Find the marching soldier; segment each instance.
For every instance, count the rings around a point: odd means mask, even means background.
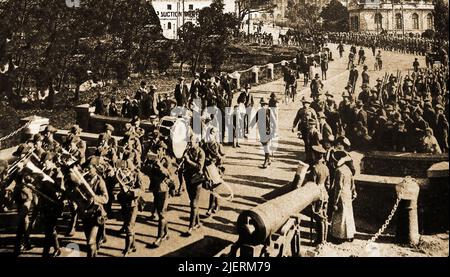
[[[40,157],[47,151],[43,149],[43,142],[44,138],[41,134],[37,133],[39,134],[35,134],[29,144],[30,147],[34,148],[34,153],[39,157]]]
[[[376,58],[376,68],[380,71],[382,70],[382,66],[383,64],[382,59],[381,50],[378,50],[378,52],[375,58]]]
[[[109,124],[105,124],[104,131],[104,132],[99,135],[96,154],[98,155],[105,156],[110,159],[114,161],[117,159],[117,141],[112,135],[113,130],[114,132],[114,128],[113,126]]]
[[[202,148],[205,153],[205,173],[209,183],[209,188],[211,191],[209,201],[209,206],[206,214],[208,217],[218,212],[219,208],[219,201],[218,197],[214,193],[214,187],[221,184],[221,180],[220,176],[216,176],[215,173],[219,173],[223,169],[222,162],[222,158],[225,154],[222,146],[217,140],[217,128],[214,127],[210,129],[210,138],[203,144]]]
[[[155,153],[150,151],[147,157],[148,161],[151,161],[149,165],[146,169],[146,173],[150,178],[150,190],[152,191],[154,198],[154,207],[155,211],[158,215],[158,230],[157,239],[153,242],[153,247],[159,247],[163,241],[169,240],[168,227],[168,222],[166,217],[169,198],[171,191],[175,190],[175,185],[174,181],[178,176],[172,173],[173,171],[173,162],[167,152],[168,146],[162,140],[158,140],[158,145],[155,149]]]
[[[79,126],[79,125],[76,124],[71,127],[68,135],[66,138],[65,142],[63,144],[64,149],[65,149],[76,159],[79,164],[83,164],[85,161],[85,154],[87,146],[86,147],[86,142],[81,139],[80,135],[82,130]]]
[[[61,149],[61,147],[59,143],[54,139],[54,134],[58,130],[51,125],[49,125],[44,129],[43,136],[44,134],[43,144],[43,148],[46,152],[47,151],[54,153],[59,153]]]
[[[312,80],[310,85],[311,95],[312,98],[316,97],[319,95],[319,91],[323,88],[324,85],[323,84],[320,80],[319,74],[315,74],[315,76],[313,80]]]
[[[347,70],[354,67],[352,66],[356,66],[354,64],[355,55],[352,51],[350,51],[348,57],[348,59]]]
[[[365,65],[363,67],[363,72],[361,73],[362,83],[362,84],[366,84],[369,85],[370,79],[370,77],[368,73],[368,67],[369,66]]]
[[[317,115],[315,111],[315,110],[310,107],[311,102],[304,98],[302,99],[303,107],[299,109],[297,113],[293,123],[292,132],[295,132],[296,127],[299,133],[300,132],[302,137],[305,142],[305,147],[307,143],[306,140],[308,128],[308,123],[311,118],[317,122]]]
[[[418,61],[418,57],[417,59],[416,57],[413,63],[414,72],[418,72],[419,71],[419,67],[420,65]]]
[[[13,197],[17,206],[17,211],[19,219],[17,227],[16,240],[14,248],[14,254],[18,256],[24,250],[28,250],[32,249],[30,238],[30,233],[33,227],[33,216],[31,213],[32,209],[36,210],[38,199],[31,189],[35,181],[31,172],[30,172],[24,168],[26,161],[25,160],[18,164],[19,169],[12,178],[15,182],[15,186],[13,190]],[[15,156],[19,159],[23,159],[31,149],[25,144],[21,144],[13,154]]]
[[[317,127],[317,120],[311,118],[309,119],[308,120],[308,126],[306,136],[304,139],[305,145],[306,163],[310,164],[311,163],[313,162],[313,152],[312,147],[319,144],[321,139],[321,135]]]
[[[87,183],[93,193],[93,205],[86,210],[78,209],[82,219],[84,231],[88,248],[87,253],[87,257],[96,257],[98,249],[99,249],[102,243],[106,242],[106,238],[104,237],[105,231],[106,212],[104,206],[109,200],[108,192],[103,178],[98,174],[97,169],[100,165],[99,157],[93,156],[86,162],[87,174],[84,179]],[[71,176],[71,181],[79,186],[83,185],[82,176]]]
[[[359,51],[358,52],[358,65],[363,64],[365,63],[365,59],[366,59],[365,55],[365,51],[364,51],[363,47],[360,47]]]
[[[102,181],[106,182],[106,186],[108,190],[108,200],[105,206],[108,215],[113,214],[111,209],[113,198],[113,191],[116,184],[116,180],[114,171],[116,162],[118,158],[118,144],[116,139],[111,135],[114,130],[113,126],[109,124],[105,124],[105,131],[99,135],[99,139],[96,154],[95,156],[99,157],[98,162],[102,167],[100,168],[107,169],[103,172],[97,172],[103,179]]]
[[[64,187],[64,177],[61,169],[56,166],[55,162],[56,156],[50,152],[46,152],[41,159],[43,173],[44,173],[52,179],[51,181],[44,177],[40,181],[41,183],[40,190],[42,194],[39,201],[39,208],[44,226],[45,239],[44,240],[43,257],[48,257],[52,256],[55,257],[60,255],[61,253],[59,245],[58,234],[56,228],[58,218],[61,216],[63,204],[62,199]],[[54,252],[50,255],[50,250],[52,246],[54,248]]]
[[[191,135],[190,140],[191,145],[186,152],[184,156],[184,166],[183,175],[186,182],[186,186],[188,193],[190,201],[190,207],[191,209],[190,214],[189,227],[188,231],[183,235],[190,236],[194,230],[201,228],[199,213],[199,200],[202,186],[205,181],[203,174],[204,168],[205,159],[205,155],[204,151],[200,148],[199,143],[199,139],[195,135]]]
[[[143,176],[139,169],[133,165],[133,152],[127,152],[124,156],[120,163],[119,169],[125,176],[118,174],[117,178],[121,188],[121,190],[117,197],[121,205],[124,224],[124,230],[126,234],[125,243],[125,247],[122,253],[126,256],[136,251],[135,242],[135,224],[144,191],[143,184]],[[128,182],[122,179],[124,176]]]

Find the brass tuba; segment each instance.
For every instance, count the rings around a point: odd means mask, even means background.
[[[84,175],[80,172],[78,167],[76,166],[69,169],[69,177],[71,181],[71,186],[68,187],[68,197],[76,203],[82,213],[84,213],[90,209],[94,206],[94,200],[95,194],[91,187],[88,183],[84,177]]]

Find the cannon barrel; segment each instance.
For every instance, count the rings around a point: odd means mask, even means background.
[[[268,236],[272,233],[277,231],[289,218],[291,216],[299,213],[309,205],[314,202],[320,200],[320,189],[318,185],[312,182],[308,182],[303,186],[283,195],[255,207],[250,210],[243,211],[239,216],[237,222],[237,229],[240,241],[249,244],[256,245],[264,243]]]

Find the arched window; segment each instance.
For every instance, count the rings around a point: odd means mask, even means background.
[[[171,22],[168,22],[167,27],[167,29],[170,29],[168,30],[172,29],[172,25]]]
[[[413,13],[412,16],[412,26],[413,24],[412,28],[416,30],[419,29],[419,17],[417,13]]]
[[[383,18],[381,13],[376,13],[375,16],[375,23],[377,27],[377,28],[381,28],[382,26],[382,18]]]
[[[397,13],[395,16],[396,25],[396,29],[401,30],[399,29],[403,29],[403,24],[402,24],[403,22],[401,13]]]
[[[434,29],[433,24],[434,26],[433,21],[433,17],[431,13],[430,12],[427,16],[427,29],[431,29],[432,30]]]

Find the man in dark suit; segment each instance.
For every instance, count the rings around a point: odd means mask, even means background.
[[[252,95],[250,91],[250,86],[251,85],[247,84],[244,91],[242,91],[237,100],[237,103],[240,104],[242,103],[245,107],[247,111],[248,110],[251,109],[254,105],[254,100]],[[248,125],[249,121],[248,114],[246,114],[244,118],[244,136],[245,138],[247,133],[248,135]]]
[[[357,70],[355,65],[352,65],[352,67],[349,73],[349,77],[348,82],[349,85],[352,85],[352,87],[355,87],[356,83],[358,79],[359,74],[358,70]]]
[[[185,78],[183,77],[179,77],[178,79],[179,83],[176,85],[174,94],[177,104],[177,106],[187,106],[187,102],[189,97],[189,90],[186,84],[185,83]]]

